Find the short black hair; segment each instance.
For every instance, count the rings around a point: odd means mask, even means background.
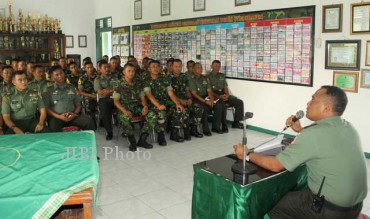
[[[6,65],[4,66],[3,66],[1,71],[6,70],[4,69],[8,69],[12,70],[13,69],[10,65]]]
[[[150,61],[148,66],[149,66],[153,63],[155,63],[159,65],[161,65],[159,61],[157,60],[152,60]]]
[[[102,65],[107,64],[109,63],[105,60],[103,59],[98,61],[98,66],[100,67]]]
[[[34,64],[34,69],[40,68],[44,69],[45,68],[41,65],[37,64],[35,66]]]
[[[60,65],[56,65],[54,66],[53,66],[50,68],[48,74],[49,72],[49,76],[52,76],[55,71],[60,69],[61,70],[63,71],[62,67]]]
[[[77,66],[77,63],[73,61],[71,62],[70,62],[68,66],[75,65]]]
[[[346,94],[343,90],[338,87],[329,85],[325,85],[320,88],[327,90],[326,91],[326,95],[328,95],[329,96],[331,100],[333,105],[334,111],[335,112],[340,116],[343,114],[346,108],[348,101],[347,95]]]
[[[110,61],[113,60],[117,60],[116,56],[112,56],[110,59]]]
[[[213,60],[212,62],[212,66],[214,63],[220,64],[222,63],[218,60]]]
[[[196,62],[192,60],[188,60],[190,61],[187,61],[187,65],[190,63],[196,64],[194,63]]]
[[[91,57],[85,57],[83,60],[83,62],[90,61],[91,61]]]
[[[108,55],[103,55],[103,57],[108,57]]]
[[[180,59],[174,59],[173,62],[178,62],[182,63],[182,60]]]
[[[123,68],[124,71],[126,68],[127,67],[131,67],[135,68],[135,67],[131,62],[130,64],[129,62],[125,64]]]
[[[169,63],[173,63],[174,62],[174,58],[169,58],[167,61],[167,66]]]
[[[12,73],[11,78],[12,81],[14,79],[16,75],[23,75],[23,73],[26,77],[28,75],[23,71],[14,71],[16,72]]]
[[[59,60],[55,58],[54,57],[51,61],[51,62],[55,61],[58,62]]]
[[[89,60],[87,61],[85,61],[84,66],[89,65],[89,64],[93,65],[93,63]]]

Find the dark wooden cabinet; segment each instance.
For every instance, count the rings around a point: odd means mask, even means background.
[[[51,59],[56,58],[60,58],[61,56],[65,56],[65,34],[20,34],[0,33],[0,59],[3,63],[10,64],[11,60],[15,58],[22,59],[27,62],[31,61],[35,63],[40,64],[44,66],[48,65]]]

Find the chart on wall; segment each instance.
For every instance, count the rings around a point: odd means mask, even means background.
[[[193,60],[202,64],[205,71],[209,73],[212,60],[221,60],[221,72],[225,73],[228,78],[310,86],[312,86],[313,76],[314,23],[315,5],[306,7],[291,8],[226,15],[198,18],[139,25],[133,26],[134,55],[141,61],[144,56],[160,60],[163,65],[169,57],[181,59],[185,65],[188,60]]]
[[[121,63],[126,63],[129,55],[130,55],[130,26],[127,26],[123,27],[119,27],[113,28],[112,43],[112,55],[119,55],[121,59]]]

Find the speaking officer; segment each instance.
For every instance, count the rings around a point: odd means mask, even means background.
[[[49,74],[54,84],[46,89],[46,92],[43,93],[47,114],[48,112],[49,117],[48,121],[51,131],[58,132],[62,131],[62,127],[69,126],[77,126],[84,130],[95,130],[96,128],[95,122],[90,117],[83,114],[80,115],[81,109],[81,98],[77,93],[76,88],[72,85],[66,83],[65,79],[65,75],[61,67],[62,66],[54,66],[49,70]]]
[[[244,105],[243,101],[234,96],[229,94],[229,91],[227,82],[224,74],[220,73],[220,70],[221,64],[219,60],[214,60],[211,65],[212,71],[209,75],[209,79],[211,84],[212,90],[214,94],[216,99],[219,99],[223,101],[228,105],[235,108],[234,120],[232,124],[232,128],[238,128],[242,129],[243,128],[243,124],[239,122],[243,120],[244,110]],[[228,131],[227,124],[222,123],[222,128],[225,133],[226,132]]]
[[[299,121],[293,123],[292,116],[288,118],[286,123],[295,131],[300,133],[294,142],[276,157],[262,155],[257,153],[252,153],[247,149],[247,155],[246,159],[271,171],[278,172],[284,169],[292,171],[301,164],[305,164],[308,172],[308,188],[302,191],[292,192],[283,197],[279,202],[268,214],[271,219],[280,218],[319,218],[332,219],[330,218],[356,219],[362,208],[362,202],[365,198],[367,194],[367,174],[366,165],[358,133],[351,123],[341,118],[347,104],[347,96],[340,88],[333,86],[323,86],[316,91],[312,98],[307,104],[307,113],[306,117],[315,122],[310,127],[302,128]],[[240,159],[242,159],[242,145],[234,145],[235,152]],[[322,184],[321,194],[317,194]]]
[[[27,76],[25,72],[21,71],[16,71],[12,76],[12,82],[15,88],[10,92],[6,93],[3,98],[2,109],[3,118],[5,123],[9,128],[6,132],[8,134],[23,134],[26,132],[36,133],[39,132],[49,132],[48,128],[44,125],[46,117],[46,112],[43,100],[40,94],[37,89],[31,89],[27,88],[28,82]],[[39,111],[40,116],[36,119],[36,112]]]

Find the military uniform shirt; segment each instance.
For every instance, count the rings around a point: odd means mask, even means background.
[[[352,125],[338,116],[333,116],[316,121],[318,124],[302,130],[301,134],[297,136],[296,141],[279,154],[277,158],[287,170],[292,171],[301,164],[305,162],[308,173],[308,186],[313,193],[317,194],[324,175],[326,178],[321,193],[331,203],[344,207],[352,206],[362,201],[367,196],[367,174],[366,165],[358,133]]]
[[[21,92],[16,89],[14,89],[11,93],[7,93],[3,98],[2,109],[2,114],[9,114],[12,121],[26,120],[34,118],[37,110],[45,107],[44,102],[42,98],[38,92],[27,88],[27,89]]]
[[[60,85],[54,84],[54,85],[48,88],[46,93],[44,93],[44,97],[45,105],[52,110],[57,113],[60,114],[68,112],[73,112],[76,104],[81,102],[81,98],[80,97],[76,92],[76,88],[72,85],[68,84]]]
[[[89,77],[85,74],[79,78],[78,85],[78,89],[81,90],[81,89],[85,92],[90,94],[94,94],[95,93],[94,86],[95,75]]]
[[[115,99],[119,99],[121,104],[125,107],[126,106],[130,104],[141,105],[141,97],[145,95],[143,91],[140,88],[139,84],[133,82],[130,84],[123,78],[120,83],[115,89],[113,94],[113,98]]]
[[[113,77],[110,75],[106,76],[102,75],[100,75],[96,77],[94,81],[94,89],[97,93],[98,90],[105,89],[109,89],[114,90],[114,88],[118,85],[119,81],[114,77]],[[102,95],[98,94],[98,97],[99,99],[107,97],[107,96]]]
[[[189,92],[189,81],[186,75],[182,73],[180,73],[179,76],[176,77],[172,74],[170,78],[171,84],[172,87],[175,94],[178,98],[183,99],[183,100],[188,98],[186,95],[187,92]]]
[[[46,92],[46,89],[54,84],[54,82],[49,80],[43,79],[45,80],[40,81],[40,82],[34,79],[32,81],[31,80],[27,86],[29,89],[34,90],[36,89],[38,92],[42,94],[42,93]]]
[[[144,81],[145,85],[144,86],[144,92],[146,92],[150,91],[155,98],[160,104],[165,105],[168,103],[169,99],[168,95],[168,91],[173,90],[173,89],[167,79],[162,76],[159,75],[157,79],[154,79],[150,77],[148,80]]]
[[[192,91],[196,91],[198,95],[204,98],[208,96],[208,94],[207,89],[211,89],[211,86],[209,80],[206,76],[202,75],[198,76],[193,76],[189,81],[189,90]]]
[[[219,95],[223,95],[224,93],[224,87],[227,87],[228,85],[226,81],[225,75],[221,73],[216,73],[211,72],[208,77],[209,77],[210,82],[212,90],[215,94]]]
[[[67,76],[66,82],[70,84],[71,84],[77,88],[78,87],[78,83],[80,76],[81,75],[75,75],[71,74]]]

